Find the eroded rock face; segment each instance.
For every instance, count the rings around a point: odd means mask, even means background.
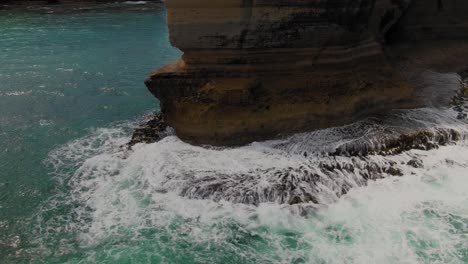
[[[179,137],[192,143],[218,145],[236,145],[275,137],[279,135],[317,129],[351,122],[365,115],[394,108],[418,106],[414,99],[415,89],[398,70],[394,60],[389,60],[384,50],[384,44],[387,36],[407,36],[406,25],[413,23],[404,12],[416,12],[423,1],[389,0],[227,0],[220,1],[203,0],[166,0],[171,44],[185,52],[181,60],[156,71],[146,81],[148,88],[161,102],[163,118],[168,125],[174,128]],[[458,4],[465,9],[466,4]]]

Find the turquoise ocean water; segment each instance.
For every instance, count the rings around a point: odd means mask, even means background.
[[[323,205],[304,215],[297,207],[266,203],[255,206],[183,198],[178,195],[181,187],[190,179],[214,174],[235,175],[264,169],[297,167],[310,161],[295,147],[279,147],[273,142],[256,143],[248,146],[230,149],[208,149],[187,145],[172,135],[155,144],[136,146],[133,151],[126,151],[119,147],[128,141],[135,123],[159,108],[158,103],[144,87],[143,80],[152,70],[180,57],[181,52],[170,46],[165,21],[165,11],[162,7],[144,11],[86,12],[62,14],[0,13],[0,263],[468,263],[468,149],[466,142],[426,152],[417,150],[384,159],[401,165],[416,157],[424,163],[424,168],[414,168],[402,165],[403,177],[385,179],[355,188],[343,198],[322,196]],[[419,114],[439,114],[449,110],[420,110]],[[371,157],[380,163],[384,157]]]

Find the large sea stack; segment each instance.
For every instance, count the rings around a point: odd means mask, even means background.
[[[396,108],[417,107],[416,96],[417,88],[408,78],[407,69],[402,70],[402,61],[409,61],[404,65],[416,65],[422,68],[445,66],[450,59],[460,60],[468,58],[464,44],[456,49],[458,54],[448,52],[445,42],[423,48],[419,42],[430,42],[456,39],[458,43],[468,40],[468,1],[464,0],[242,0],[166,0],[168,25],[172,45],[185,52],[181,59],[154,72],[146,81],[148,88],[160,100],[162,114],[166,123],[175,129],[178,136],[191,143],[218,145],[234,145],[272,138],[281,135],[317,129],[351,122],[363,116]],[[424,51],[421,58],[435,51],[436,56],[425,60],[412,59],[411,54]]]

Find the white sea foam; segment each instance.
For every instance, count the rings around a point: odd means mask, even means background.
[[[95,130],[89,137],[72,142],[50,154],[50,161],[56,169],[57,176],[69,192],[52,199],[45,208],[58,207],[65,203],[73,205],[70,213],[73,217],[46,223],[57,232],[73,232],[82,247],[90,248],[106,246],[111,248],[123,241],[144,241],[143,234],[148,230],[158,230],[151,236],[153,248],[148,254],[160,255],[166,246],[178,254],[186,254],[203,261],[217,261],[216,257],[205,252],[180,248],[178,245],[193,244],[224,251],[252,263],[291,263],[295,262],[320,263],[462,263],[466,260],[468,244],[468,147],[465,141],[430,151],[414,150],[394,156],[372,156],[364,161],[379,164],[393,164],[403,172],[404,177],[390,177],[366,184],[355,183],[346,196],[330,198],[325,184],[319,196],[321,204],[283,205],[275,203],[262,203],[257,206],[220,201],[188,199],[179,195],[182,188],[197,178],[220,175],[237,176],[265,170],[292,170],[319,158],[323,149],[334,148],[344,142],[333,143],[345,129],[339,128],[294,136],[283,140],[255,143],[245,147],[221,149],[196,147],[183,142],[174,136],[170,136],[157,143],[136,145],[132,151],[123,150],[120,146],[129,140],[125,127]],[[416,122],[421,122],[424,126],[439,125],[464,130],[463,124],[449,118],[440,110],[419,110],[406,112]],[[253,190],[272,184],[267,177],[255,182]],[[424,168],[415,168],[405,164],[414,159],[420,160]],[[337,172],[335,181],[350,175]],[[246,247],[237,243],[237,239],[245,239]],[[304,156],[303,151],[309,151],[314,155]],[[257,236],[263,242],[253,242]],[[344,163],[351,158],[341,157]]]
[[[43,119],[39,120],[39,125],[42,126],[50,126],[54,124],[53,120],[50,120]]]
[[[143,5],[147,3],[147,1],[125,1],[124,4],[133,5]]]
[[[35,94],[42,94],[56,96],[62,97],[66,96],[61,92],[57,91],[35,90],[28,90],[26,91],[9,91],[1,92],[0,90],[0,96],[6,96],[4,97],[15,96],[27,96]],[[40,88],[45,88],[42,86],[40,86]]]
[[[75,70],[71,68],[57,68],[56,71],[63,72],[72,72]]]
[[[356,239],[349,245],[332,245],[323,240],[314,244],[317,249],[323,256],[327,256],[327,262],[340,263],[463,263],[463,254],[466,254],[467,242],[466,238],[468,215],[468,152],[467,145],[461,146],[451,146],[427,152],[421,151],[414,151],[394,157],[395,161],[404,161],[408,155],[415,155],[421,158],[425,165],[423,169],[409,169],[405,172],[405,176],[400,178],[390,178],[370,183],[368,187],[352,189],[350,193],[328,208],[320,213],[329,225],[338,224],[344,228],[336,232],[336,237],[348,235]]]
[[[60,97],[64,97],[66,95],[62,92],[58,91],[51,91],[41,90],[37,90],[36,93],[39,94],[43,94],[47,95]]]
[[[17,96],[30,95],[33,91],[31,90],[27,90],[29,91],[12,91],[0,92],[0,96]]]

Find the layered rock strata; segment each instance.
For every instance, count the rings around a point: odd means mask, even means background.
[[[180,60],[154,72],[145,82],[149,89],[160,101],[162,113],[165,122],[174,129],[179,137],[192,143],[218,145],[237,145],[287,134],[348,123],[366,115],[395,108],[405,108],[417,106],[419,102],[415,102],[415,87],[396,66],[400,49],[392,50],[390,58],[384,46],[387,39],[411,41],[412,32],[419,32],[418,27],[425,28],[433,11],[450,13],[437,16],[436,25],[443,25],[453,11],[460,15],[463,9],[468,10],[468,5],[457,1],[434,1],[437,9],[427,8],[424,0],[333,0],[236,0],[214,1],[166,0],[171,44],[185,52]],[[456,16],[457,27],[463,28],[466,18]],[[424,14],[422,19],[413,19],[418,14]],[[457,35],[459,31],[455,29],[449,36]],[[445,5],[439,10],[439,2]]]

